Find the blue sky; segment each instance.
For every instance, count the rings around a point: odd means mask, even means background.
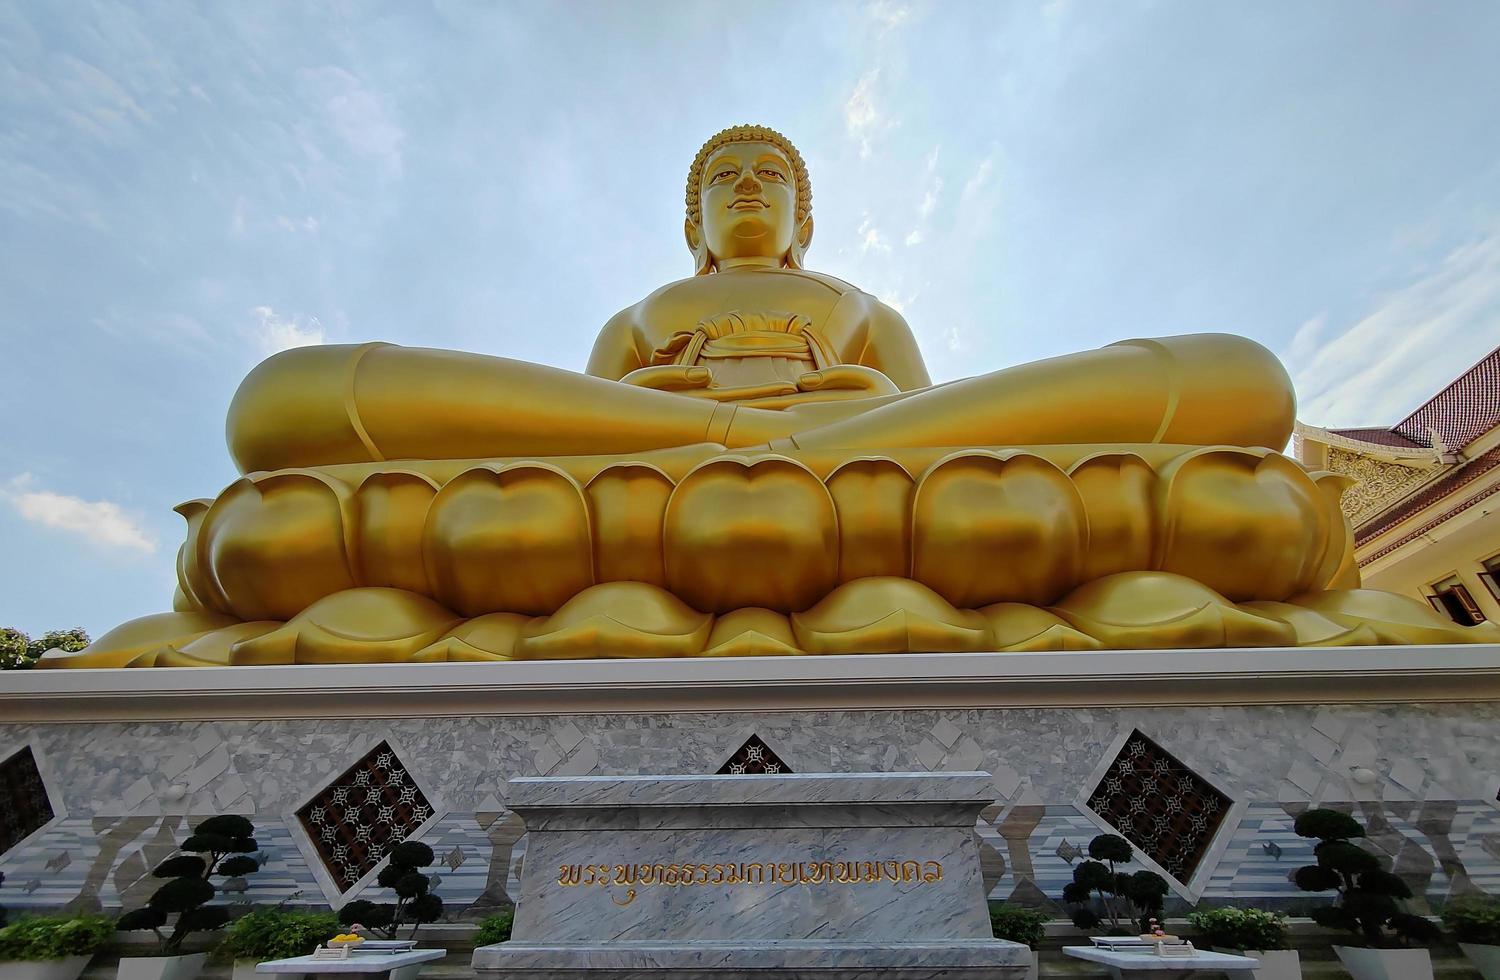
[[[684,171],[702,139],[731,123],[762,122],[791,136],[810,163],[817,230],[808,265],[860,284],[905,312],[939,381],[1135,336],[1223,329],[1255,338],[1283,355],[1298,384],[1303,420],[1326,425],[1391,424],[1500,341],[1500,5],[1489,2],[1147,2],[619,3],[49,3],[3,0],[0,4],[0,479],[0,621],[34,632],[81,624],[96,634],[128,618],[168,609],[181,524],[173,504],[217,492],[235,476],[223,444],[223,415],[238,380],[263,356],[294,343],[376,340],[504,354],[580,370],[599,325],[658,285],[692,272],[681,234]]]

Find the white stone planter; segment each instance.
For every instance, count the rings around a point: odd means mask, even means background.
[[[1040,953],[1033,950],[1031,964],[1029,969],[1025,976],[1025,980],[1039,980]]]
[[[117,980],[194,980],[200,974],[208,956],[207,952],[183,955],[158,957],[122,957],[119,963]]]
[[[232,968],[232,980],[255,980],[256,974],[256,968],[260,960],[252,958],[248,959],[235,959]]]
[[[1294,950],[1234,950],[1239,954],[1256,959],[1259,963],[1256,975],[1257,980],[1302,980],[1299,953]]]
[[[90,961],[91,956],[76,956],[50,960],[26,961],[0,961],[0,980],[77,980]]]
[[[1429,952],[1425,949],[1376,949],[1335,945],[1334,951],[1354,980],[1433,980],[1434,976]]]
[[[1500,946],[1468,943],[1461,943],[1460,947],[1465,956],[1485,980],[1500,980]]]

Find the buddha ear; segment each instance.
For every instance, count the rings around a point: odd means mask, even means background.
[[[712,264],[712,257],[709,251],[701,229],[691,218],[686,218],[684,226],[685,238],[688,246],[694,257],[695,269],[695,275],[704,275],[713,271]]]
[[[787,256],[787,264],[789,268],[802,269],[805,265],[804,258],[811,241],[814,229],[812,217],[810,213],[799,225],[794,235],[793,241]]]

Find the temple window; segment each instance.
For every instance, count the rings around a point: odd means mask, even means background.
[[[1500,601],[1500,553],[1485,559],[1481,563],[1485,570],[1479,573],[1480,579],[1489,591],[1498,604]]]
[[[1469,626],[1485,622],[1486,618],[1469,591],[1455,574],[1432,585],[1431,590],[1425,597],[1435,610],[1446,615],[1459,625]]]

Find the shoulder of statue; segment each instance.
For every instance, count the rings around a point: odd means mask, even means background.
[[[831,275],[806,269],[780,269],[781,274],[791,275],[814,281],[829,288],[842,296],[854,294],[867,295],[857,287],[845,281]]]
[[[682,279],[671,281],[656,288],[642,299],[627,309],[642,319],[649,319],[648,313],[655,305],[672,296],[685,290],[690,290],[701,283],[703,276],[690,276]]]

